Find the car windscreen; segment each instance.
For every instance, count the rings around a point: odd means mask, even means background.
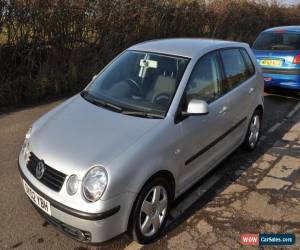
[[[120,111],[130,111],[150,113],[164,116],[168,110],[177,89],[179,83],[190,59],[181,57],[144,52],[134,51],[127,51],[123,53],[102,71],[92,83],[86,88],[85,93],[89,96],[88,101],[92,98],[111,107],[113,106],[118,107]]]
[[[255,42],[253,46],[253,49],[260,50],[299,50],[300,48],[300,34],[296,33],[278,32],[263,32],[265,33],[261,33]]]

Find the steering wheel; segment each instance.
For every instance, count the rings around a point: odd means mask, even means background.
[[[169,103],[171,99],[171,95],[168,93],[161,93],[155,96],[154,97],[152,101],[152,103],[159,104],[157,105],[163,106],[167,106]]]
[[[130,78],[129,77],[126,81],[132,85],[130,86],[133,86],[135,90],[136,90],[139,95],[141,91],[140,86],[136,81]]]

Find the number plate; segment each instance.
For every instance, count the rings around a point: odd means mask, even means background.
[[[50,202],[46,200],[43,198],[38,194],[23,180],[23,183],[25,192],[27,195],[38,207],[51,216]]]
[[[273,66],[278,67],[282,66],[282,62],[281,60],[267,59],[262,59],[264,60],[260,60],[260,65],[265,66]]]

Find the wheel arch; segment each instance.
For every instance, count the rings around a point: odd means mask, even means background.
[[[255,110],[258,110],[260,113],[261,117],[261,119],[264,113],[264,109],[263,105],[259,104],[256,108]]]
[[[132,227],[132,225],[133,211],[136,204],[137,200],[138,197],[145,185],[153,179],[159,177],[160,177],[164,178],[170,182],[171,186],[171,190],[172,192],[171,197],[171,201],[173,201],[175,196],[175,186],[176,184],[174,176],[169,170],[159,170],[159,171],[153,174],[145,181],[137,193],[137,194],[131,208],[130,215],[128,219],[127,226],[127,231],[130,232]]]

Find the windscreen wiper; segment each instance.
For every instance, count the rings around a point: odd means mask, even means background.
[[[146,112],[140,111],[130,111],[126,110],[121,112],[124,113],[122,114],[128,115],[140,117],[151,118],[158,119],[162,119],[166,116],[159,114]]]
[[[111,109],[118,112],[122,112],[123,110],[122,108],[118,106],[105,101],[99,99],[94,97],[91,95],[86,91],[82,91],[81,94],[82,98],[83,97],[88,101],[98,106],[99,106]]]
[[[149,118],[158,119],[162,119],[166,116],[163,115],[149,112],[138,111],[134,110],[125,110],[121,107],[118,106],[114,104],[109,103],[94,97],[94,96],[88,93],[89,92],[85,90],[81,92],[81,96],[88,101],[98,106],[101,106],[106,108],[111,109],[117,112],[120,112],[126,115]]]

